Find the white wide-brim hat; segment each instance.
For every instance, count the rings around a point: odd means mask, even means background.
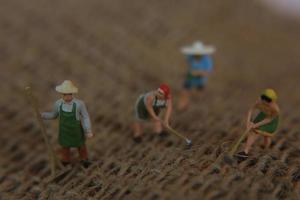
[[[62,84],[57,86],[56,89],[56,91],[62,94],[73,94],[78,92],[78,88],[76,87],[75,86],[72,82],[73,81],[67,80],[65,80]]]
[[[202,42],[198,41],[197,41],[192,44],[193,45],[183,47],[181,48],[181,52],[186,55],[206,55],[214,53],[216,49],[215,48],[214,46],[208,45],[204,45]]]

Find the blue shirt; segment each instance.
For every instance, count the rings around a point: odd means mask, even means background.
[[[188,70],[201,70],[211,72],[213,68],[213,62],[211,57],[207,55],[203,55],[199,61],[199,59],[195,59],[193,55],[189,55],[188,54],[187,59],[190,69]]]
[[[212,58],[208,55],[204,55],[200,58],[202,59],[195,59],[193,55],[188,55],[187,57],[188,67],[189,65],[188,74],[188,78],[192,83],[193,84],[204,84],[207,82],[208,78],[206,77],[195,77],[191,75],[191,71],[195,70],[199,70],[204,71],[211,72],[213,68],[213,63]]]

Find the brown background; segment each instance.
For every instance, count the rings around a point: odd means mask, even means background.
[[[300,175],[299,148],[299,63],[299,41],[300,27],[298,22],[281,18],[254,1],[240,0],[192,0],[188,1],[170,0],[159,1],[147,0],[91,0],[87,1],[73,0],[26,0],[2,1],[0,3],[0,65],[1,69],[0,122],[1,133],[0,164],[0,199],[173,199],[299,199],[299,189],[297,182]],[[80,89],[78,97],[85,101],[91,116],[95,137],[87,143],[94,163],[90,169],[76,171],[50,184],[45,181],[50,176],[46,150],[32,110],[24,97],[23,88],[31,84],[42,111],[50,110],[58,95],[53,88],[66,79],[72,79]],[[157,138],[150,140],[151,129],[148,129],[142,145],[134,145],[131,138],[130,124],[133,118],[132,110],[136,97],[143,92],[155,89],[162,81],[171,84],[174,99],[177,103],[185,69],[185,60],[178,50],[181,46],[199,39],[218,48],[214,56],[215,68],[206,91],[201,98],[195,98],[190,108],[184,114],[174,110],[171,124],[177,130],[182,132],[193,140],[194,146],[189,150],[184,149],[184,143],[172,135],[162,141]],[[270,150],[263,150],[257,142],[249,160],[233,167],[222,165],[222,171],[212,171],[212,164],[243,131],[246,112],[262,90],[270,86],[278,91],[282,123],[279,131]],[[47,130],[53,146],[57,148],[57,122],[46,122]]]

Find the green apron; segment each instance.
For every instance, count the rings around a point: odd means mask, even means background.
[[[269,133],[274,133],[277,129],[279,122],[279,116],[278,116],[274,118],[270,123],[263,125],[258,128],[258,130],[263,131]],[[263,121],[265,118],[266,120],[267,115],[265,113],[261,112],[256,116],[256,117],[253,122],[256,123]]]
[[[85,142],[85,138],[83,129],[81,123],[81,121],[76,119],[76,103],[73,103],[72,112],[67,112],[63,111],[62,107],[62,103],[60,107],[59,122],[59,138],[58,136],[59,144],[63,147],[81,147]]]

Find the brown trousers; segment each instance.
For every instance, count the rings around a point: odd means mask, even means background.
[[[61,150],[62,161],[65,162],[70,162],[71,160],[71,152],[69,147],[63,147]],[[88,154],[87,149],[85,145],[84,145],[80,147],[78,147],[78,152],[81,160],[88,160]]]

